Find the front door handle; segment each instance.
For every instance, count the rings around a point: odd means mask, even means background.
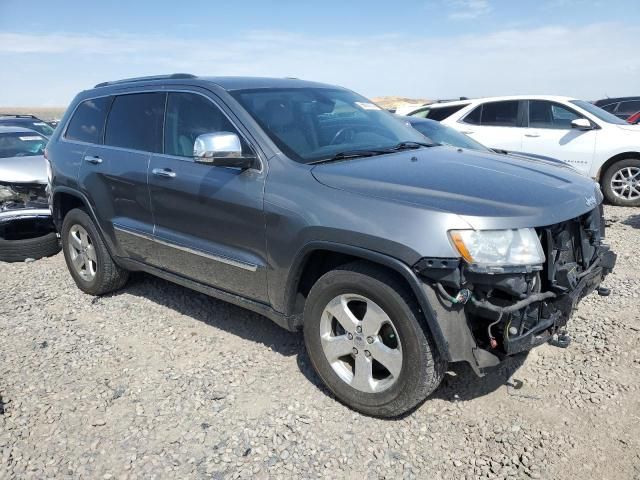
[[[476,132],[469,130],[465,131],[462,131],[461,133],[469,135],[467,134],[473,134]]]
[[[152,170],[152,174],[159,176],[168,178],[172,178],[176,177],[176,173],[172,171],[169,169],[164,169],[156,168]]]
[[[536,138],[540,137],[540,134],[536,133],[529,133],[525,134],[525,137],[534,138]]]
[[[86,155],[84,158],[85,161],[92,164],[96,165],[101,164],[103,160],[98,156],[94,156]]]

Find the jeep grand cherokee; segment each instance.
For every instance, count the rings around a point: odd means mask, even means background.
[[[343,88],[294,79],[193,77],[187,73],[103,83],[76,96],[46,149],[52,172],[52,212],[60,229],[67,266],[80,290],[98,296],[124,287],[129,271],[144,271],[263,314],[288,330],[302,330],[314,369],[338,399],[355,409],[376,416],[395,416],[414,408],[438,387],[448,362],[466,361],[480,375],[507,356],[530,349],[560,334],[579,299],[596,289],[615,264],[615,256],[605,244],[600,190],[595,182],[563,166],[428,143],[422,135],[360,95]]]

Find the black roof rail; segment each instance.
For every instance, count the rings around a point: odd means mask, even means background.
[[[106,86],[113,85],[128,83],[148,81],[152,80],[175,79],[190,79],[197,78],[195,75],[186,73],[173,73],[175,74],[162,75],[139,77],[129,78],[113,81],[102,82],[95,85],[94,88],[98,88]]]
[[[0,117],[5,117],[24,118],[30,118],[35,119],[39,118],[34,115],[28,114],[20,114],[8,113],[4,113],[0,112]]]

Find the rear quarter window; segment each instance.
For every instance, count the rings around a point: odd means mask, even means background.
[[[463,105],[447,106],[449,107],[432,108],[427,114],[425,118],[427,118],[438,121],[441,121],[449,117],[460,110],[469,105],[467,104],[461,104]]]
[[[66,139],[91,143],[98,144],[102,143],[104,129],[106,117],[111,101],[111,97],[102,97],[83,101],[76,109],[70,121],[65,134]]]

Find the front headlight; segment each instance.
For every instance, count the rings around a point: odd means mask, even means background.
[[[504,267],[518,267],[527,266],[531,267],[543,264],[546,259],[539,239],[534,229],[530,228],[502,230],[451,230],[449,234],[453,244],[462,257],[476,270],[491,271],[499,272],[504,271]]]

